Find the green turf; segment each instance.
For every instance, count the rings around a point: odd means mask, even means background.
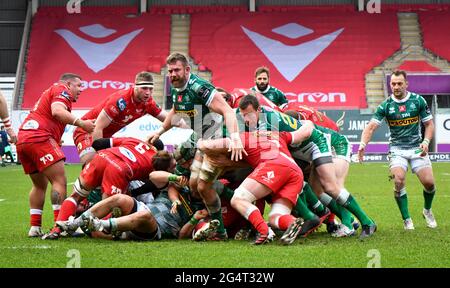
[[[67,238],[54,241],[27,238],[29,219],[28,194],[31,184],[29,178],[24,175],[20,166],[0,167],[0,174],[0,229],[0,267],[65,267],[74,263],[75,255],[80,254],[80,267],[364,267],[379,254],[381,267],[450,267],[450,214],[450,164],[436,162],[433,166],[437,185],[437,192],[433,207],[439,228],[433,230],[426,227],[421,215],[423,203],[422,191],[416,176],[407,174],[407,185],[410,210],[417,230],[404,232],[400,215],[393,197],[392,183],[388,182],[388,169],[386,164],[352,164],[346,186],[368,213],[378,223],[378,231],[375,236],[362,242],[356,237],[344,239],[334,239],[325,233],[323,228],[306,239],[297,240],[293,245],[286,247],[276,243],[260,246],[254,246],[246,242],[237,241],[196,243],[189,240],[168,240],[153,242],[117,242],[85,238]],[[52,222],[51,206],[48,195],[44,213],[44,228],[48,230]],[[69,184],[74,181],[79,173],[80,166],[65,166]]]

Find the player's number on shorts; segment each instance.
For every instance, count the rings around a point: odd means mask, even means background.
[[[40,161],[44,163],[42,164],[46,164],[47,162],[51,162],[55,159],[54,158],[51,154],[46,154],[46,155],[40,158]]]

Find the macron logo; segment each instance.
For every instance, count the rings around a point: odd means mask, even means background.
[[[72,48],[80,57],[89,68],[96,73],[102,70],[115,61],[129,44],[143,29],[138,29],[119,37],[109,42],[103,43],[96,43],[82,38],[67,29],[60,29],[54,31],[61,36]],[[102,38],[107,37],[117,32],[116,30],[106,28],[100,24],[91,25],[80,27],[79,30],[85,34],[95,38]]]
[[[307,42],[296,45],[286,45],[276,40],[264,36],[258,33],[241,26],[243,31],[278,70],[287,81],[291,82],[316,58],[335,40],[344,29],[344,28],[339,29],[331,33],[322,36]],[[295,39],[313,33],[313,30],[295,23],[289,23],[273,29],[272,32],[282,35],[291,39]]]

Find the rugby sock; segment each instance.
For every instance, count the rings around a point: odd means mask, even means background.
[[[362,225],[370,225],[374,223],[361,208],[357,202],[348,191],[344,188],[345,189],[341,189],[341,191],[336,200],[339,204],[343,206],[356,216]],[[352,229],[352,226],[348,227]]]
[[[424,189],[423,191],[424,201],[424,208],[428,210],[431,209],[432,203],[435,193],[435,188],[433,187],[434,188],[430,191]]]
[[[54,218],[55,223],[57,219],[60,211],[61,205],[57,204],[53,204],[52,206],[54,217]]]
[[[63,201],[57,220],[58,221],[64,221],[68,220],[69,217],[75,214],[77,208],[77,204],[76,200],[73,197],[69,197]]]
[[[217,232],[220,234],[226,233],[225,228],[223,222],[221,206],[220,198],[216,195],[216,199],[214,201],[213,205],[209,205],[205,203],[205,205],[210,215],[213,220],[215,219],[219,220],[219,225],[217,229]]]
[[[283,231],[287,230],[288,228],[296,219],[295,217],[289,214],[287,214],[279,217],[278,222],[278,228]]]
[[[30,209],[30,225],[32,226],[36,226],[41,227],[42,219],[42,214],[43,210],[39,209]]]
[[[298,216],[303,218],[305,220],[310,220],[314,218],[315,218],[316,215],[307,207],[305,202],[304,201],[303,197],[298,197],[296,205],[294,208],[294,209]]]
[[[395,199],[398,206],[403,219],[404,220],[405,220],[411,217],[410,216],[408,209],[408,200],[407,195],[406,188],[402,188],[399,192],[395,191]]]
[[[310,185],[306,182],[305,181],[302,194],[305,194],[305,199],[307,204],[308,204],[312,207],[313,211],[319,214],[322,213],[325,208],[325,206],[321,203],[316,195],[313,191]]]
[[[117,231],[117,219],[115,218],[110,218],[106,220],[100,220],[101,224],[102,225],[104,229],[103,231],[106,233],[113,233]]]
[[[320,196],[320,200],[323,204],[329,208],[331,212],[335,214],[340,219],[342,224],[346,226],[350,229],[352,229],[351,214],[348,210],[341,206],[332,198],[328,194],[324,193],[323,192]]]
[[[261,214],[259,210],[254,206],[253,207],[249,207],[247,211],[252,210],[248,216],[249,217],[246,217],[248,220],[258,232],[262,235],[268,235],[269,229],[268,231],[268,226]]]

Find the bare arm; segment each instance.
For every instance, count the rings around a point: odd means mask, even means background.
[[[182,176],[178,176],[170,173],[166,171],[154,171],[150,173],[149,177],[150,181],[154,183],[157,187],[158,188],[162,188],[166,186],[169,182],[174,182],[180,185],[181,186],[185,186],[188,182],[186,177]]]
[[[179,237],[177,238],[181,239],[190,238],[195,227],[200,220],[205,218],[208,214],[208,213],[205,208],[201,210],[197,210],[192,217],[190,221],[185,224],[181,229],[179,233]]]
[[[244,149],[243,145],[239,136],[239,130],[236,115],[232,108],[227,104],[224,98],[221,94],[221,92],[217,92],[214,96],[209,106],[212,111],[222,115],[224,119],[225,124],[230,134],[231,142],[229,149],[232,153],[231,154],[231,159],[237,161],[242,160],[243,157],[242,154],[243,153],[247,154]]]
[[[161,113],[156,116],[156,118],[162,122],[164,122],[168,114],[169,113],[164,110],[162,110]]]
[[[300,121],[302,122],[302,126],[297,130],[291,133],[293,138],[292,141],[293,144],[299,144],[304,141],[308,139],[311,135],[314,128],[314,126],[313,122],[308,120],[303,120],[305,121]]]
[[[0,90],[0,119],[4,125],[7,132],[10,138],[10,142],[12,143],[16,143],[17,141],[17,137],[13,129],[12,128],[7,105],[6,100]]]
[[[98,139],[103,138],[103,129],[104,129],[110,125],[112,121],[104,110],[102,110],[95,121],[96,126],[95,127],[94,131],[92,133],[93,140],[97,140]]]
[[[215,156],[220,155],[227,154],[229,148],[231,144],[231,140],[228,138],[220,138],[222,139],[206,140],[200,139],[197,143],[197,147],[203,152],[208,155]]]
[[[379,126],[380,125],[373,121],[370,121],[366,127],[364,129],[361,135],[361,142],[359,146],[358,153],[358,158],[360,163],[362,163],[365,150],[365,146],[369,143],[375,131]]]
[[[77,126],[90,133],[94,130],[95,126],[95,124],[90,120],[83,120],[78,118],[68,111],[66,107],[61,103],[56,102],[51,105],[52,116],[57,120],[65,124],[69,124],[72,125]]]

